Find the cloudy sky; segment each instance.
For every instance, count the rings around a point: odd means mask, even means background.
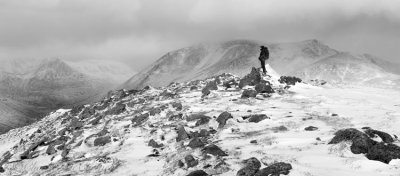
[[[358,53],[369,53],[385,59],[400,62],[400,0],[387,0],[383,1],[373,0],[0,0],[0,58],[42,58],[57,57],[69,60],[94,59],[104,59],[115,60],[127,63],[135,70],[139,70],[169,51],[197,43],[212,40],[253,39],[268,42],[284,42],[299,41],[309,39],[318,39],[336,49]]]

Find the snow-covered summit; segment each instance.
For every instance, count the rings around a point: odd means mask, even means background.
[[[315,175],[395,175],[399,173],[400,161],[399,141],[395,135],[400,134],[398,121],[400,100],[392,98],[400,95],[399,91],[365,87],[343,88],[309,85],[294,77],[282,77],[266,64],[268,72],[265,76],[257,69],[252,69],[251,73],[241,77],[226,73],[204,79],[186,82],[174,82],[165,87],[148,87],[138,90],[121,90],[111,92],[101,101],[83,106],[78,106],[70,110],[57,110],[37,123],[21,128],[15,129],[0,136],[0,174],[7,175],[175,175],[179,176],[208,175],[251,175],[288,174],[292,176]]]

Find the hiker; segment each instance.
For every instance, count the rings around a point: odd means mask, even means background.
[[[263,46],[261,46],[259,59],[261,63],[261,66],[263,70],[263,72],[265,75],[267,71],[266,70],[265,65],[265,61],[269,59],[269,52],[267,47]]]

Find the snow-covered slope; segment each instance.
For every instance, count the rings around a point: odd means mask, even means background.
[[[1,125],[0,134],[12,128],[28,124],[49,112],[64,106],[68,107],[72,105],[92,102],[104,96],[109,90],[114,88],[119,84],[126,80],[128,76],[121,76],[120,72],[126,67],[118,67],[118,63],[113,65],[109,63],[108,67],[104,67],[105,63],[101,64],[80,62],[75,64],[70,64],[59,59],[46,59],[42,60],[27,60],[26,62],[19,60],[5,60],[0,67],[0,98],[5,100],[0,107],[1,114],[0,119]],[[126,74],[133,73],[126,71]],[[115,72],[113,69],[120,70]],[[91,64],[91,67],[86,66]]]
[[[0,136],[0,163],[3,175],[174,175],[180,176],[192,175],[215,175],[228,176],[246,173],[250,175],[287,174],[291,176],[319,175],[330,176],[396,176],[400,171],[400,142],[393,134],[399,135],[400,100],[392,97],[400,97],[399,90],[366,87],[340,88],[327,85],[317,86],[301,83],[290,86],[279,82],[280,75],[267,66],[270,74],[261,78],[256,72],[240,81],[259,82],[255,87],[247,85],[242,90],[237,85],[239,78],[226,74],[203,80],[172,84],[167,87],[155,88],[149,87],[136,91],[121,90],[112,92],[100,102],[68,110],[58,110],[40,121],[28,126],[13,130]],[[375,148],[375,154],[384,158],[392,157],[387,164],[376,159],[370,160],[363,154],[353,154],[354,148],[350,141],[358,137],[376,141],[371,143],[383,144],[392,148],[390,152]],[[363,128],[385,131],[374,137],[360,136],[356,134],[344,135],[345,140],[334,144],[330,144],[338,130],[352,128],[362,131]],[[245,93],[264,86],[269,86],[269,81],[275,93],[259,93],[250,98],[241,98]],[[246,160],[253,157],[251,162]]]
[[[302,78],[306,80],[315,79],[326,80],[332,83],[338,84],[342,83],[367,85],[374,86],[387,87],[396,86],[396,83],[393,81],[400,79],[400,75],[393,74],[387,71],[365,55],[360,55],[356,56],[349,53],[339,53],[337,54],[318,61],[306,67],[301,69],[293,74]]]
[[[377,58],[369,55],[356,56],[349,53],[343,53],[331,48],[317,40],[309,40],[292,43],[267,43],[255,41],[243,40],[238,40],[220,43],[206,44],[202,44],[185,48],[170,52],[163,56],[153,64],[140,72],[134,76],[121,86],[123,88],[141,88],[147,85],[156,86],[165,86],[172,82],[186,81],[204,78],[222,73],[232,73],[242,77],[250,66],[260,67],[258,59],[260,45],[264,45],[268,47],[270,51],[270,58],[268,62],[279,74],[286,75],[297,75],[304,79],[315,79],[323,77],[331,81],[330,78],[334,81],[343,81],[334,74],[347,74],[343,71],[355,73],[352,75],[348,75],[344,81],[350,80],[361,81],[355,83],[360,84],[368,80],[376,79],[377,77],[386,79],[386,76],[391,75],[389,80],[393,82],[393,74],[399,73],[400,66]],[[334,73],[330,73],[330,69],[338,67]],[[351,64],[357,67],[351,67],[343,66]],[[328,76],[319,74],[327,72]],[[355,82],[344,82],[353,84]],[[353,70],[345,70],[348,68]],[[385,79],[380,82],[385,82]]]

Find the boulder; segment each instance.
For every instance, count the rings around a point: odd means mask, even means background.
[[[205,87],[206,88],[209,90],[218,90],[217,83],[216,81],[211,81],[207,82],[207,83]]]
[[[260,72],[255,68],[253,67],[250,73],[250,74],[247,75],[241,79],[240,80],[239,84],[239,88],[242,88],[246,86],[253,86],[259,83],[262,79]]]
[[[108,110],[105,114],[108,115],[118,115],[122,113],[126,110],[126,105],[121,103],[117,103],[114,107]]]
[[[259,170],[261,166],[261,163],[257,158],[253,157],[243,161],[244,165],[244,167],[239,170],[236,175],[239,176],[254,176]]]
[[[188,168],[193,167],[198,165],[198,161],[191,155],[189,155],[191,154],[187,155],[184,159]]]
[[[226,112],[221,113],[217,118],[216,120],[219,124],[218,128],[223,128],[225,125],[227,120],[229,119],[233,119],[233,117],[230,113],[225,111]]]
[[[198,170],[190,172],[187,176],[209,176],[207,173],[202,170]]]
[[[99,137],[94,140],[94,146],[102,146],[106,145],[106,144],[111,142],[111,137],[109,136],[101,136],[103,137]]]
[[[314,131],[318,130],[318,128],[313,126],[309,126],[304,129],[306,131]]]
[[[267,115],[263,114],[253,114],[255,115],[251,115],[248,117],[247,118],[249,122],[257,123],[262,121],[266,119],[270,119],[269,118]]]
[[[226,153],[217,146],[213,144],[211,144],[207,146],[202,149],[202,152],[206,154],[210,154],[214,156],[229,156]]]
[[[223,85],[226,89],[231,88],[233,88],[239,85],[235,80],[236,79],[233,79],[229,80],[223,83]]]
[[[201,119],[211,119],[211,117],[201,114],[192,114],[186,117],[186,121],[193,121]]]
[[[88,107],[86,107],[79,116],[80,119],[85,119],[89,118],[95,114],[95,109]]]
[[[147,113],[139,115],[132,119],[132,124],[135,126],[141,125],[143,123],[148,120],[149,116],[149,113]]]
[[[393,159],[400,159],[400,146],[390,143],[391,139],[386,136],[384,132],[378,134],[386,137],[381,137],[383,142],[378,142],[370,138],[372,134],[374,138],[377,130],[373,130],[369,128],[367,129],[368,133],[364,133],[356,129],[352,128],[347,129],[340,130],[335,133],[335,137],[328,144],[335,144],[339,143],[343,141],[351,141],[352,145],[350,146],[351,152],[355,154],[359,154],[363,153],[368,159],[380,161],[387,164]]]
[[[255,86],[255,91],[256,89],[257,93],[273,93],[275,92],[271,86],[263,83],[260,83]]]
[[[255,175],[256,176],[270,176],[268,175],[275,176],[279,176],[280,174],[287,175],[291,172],[290,171],[292,168],[291,164],[282,162],[278,162],[271,165],[258,171]]]
[[[173,102],[172,105],[172,107],[176,109],[177,111],[181,111],[183,107],[181,103],[179,102]]]
[[[208,88],[207,89],[206,87],[202,89],[202,97],[204,97],[208,96],[211,92]]]
[[[206,116],[202,116],[201,118],[197,120],[195,126],[200,126],[201,125],[208,124],[211,118],[211,117]]]
[[[288,85],[296,85],[294,84],[299,83],[303,81],[299,78],[292,76],[281,76],[279,80],[278,81],[283,84],[284,83]]]
[[[245,90],[244,90],[241,96],[241,98],[245,98],[256,97],[257,95],[257,91],[255,90],[247,89]]]
[[[153,108],[149,110],[149,114],[152,116],[157,115],[155,114],[160,114],[162,112],[161,108],[155,107],[157,108]]]
[[[205,145],[201,140],[200,138],[196,137],[195,137],[189,142],[188,146],[192,148],[192,149],[204,147]]]
[[[189,138],[189,136],[184,127],[182,126],[178,126],[177,129],[177,133],[178,135],[176,139],[177,142],[184,140]]]
[[[153,139],[152,139],[148,142],[148,146],[150,146],[154,148],[158,148],[163,147],[163,144],[159,144]]]
[[[80,113],[84,107],[84,105],[79,105],[77,106],[73,106],[73,107],[70,112],[72,116],[73,115],[75,116]]]
[[[393,137],[387,133],[380,131],[372,129],[368,127],[364,127],[366,128],[363,128],[365,133],[371,137],[375,137],[375,135],[379,136],[383,142],[388,143],[393,143],[394,141]]]

